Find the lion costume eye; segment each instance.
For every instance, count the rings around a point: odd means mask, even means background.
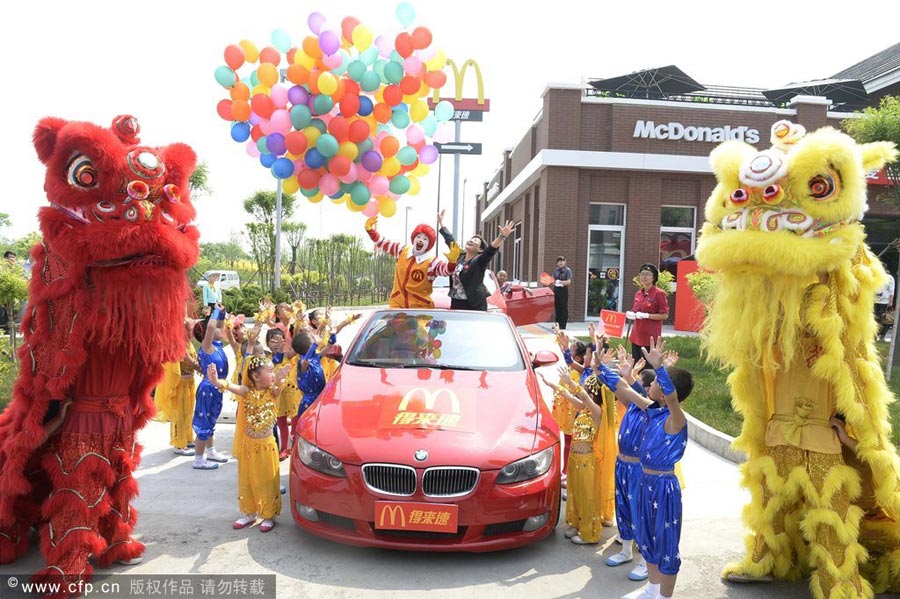
[[[816,175],[809,180],[808,185],[811,197],[816,200],[820,201],[825,200],[834,195],[836,188],[834,178],[828,174]]]
[[[68,182],[72,187],[80,189],[89,189],[97,187],[98,183],[98,172],[89,158],[79,153],[70,161],[67,174]]]
[[[738,188],[731,193],[730,200],[734,203],[739,204],[744,202],[749,199],[749,195],[743,188]]]

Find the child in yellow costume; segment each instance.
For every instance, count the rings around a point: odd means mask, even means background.
[[[704,343],[709,356],[734,370],[728,379],[734,408],[743,415],[743,429],[734,446],[747,454],[749,460],[741,466],[742,484],[751,491],[751,502],[744,510],[744,523],[750,530],[744,559],[727,567],[723,575],[730,581],[777,579],[796,580],[809,576],[814,598],[867,598],[898,585],[900,557],[900,459],[891,441],[887,404],[894,400],[886,385],[875,346],[874,296],[887,277],[879,261],[868,249],[860,220],[866,209],[866,173],[896,158],[894,145],[882,142],[859,145],[846,135],[828,127],[807,135],[803,127],[781,120],[772,127],[772,149],[760,151],[740,141],[725,142],[712,153],[711,162],[718,184],[706,205],[706,219],[696,253],[701,265],[715,271],[719,283],[706,320]],[[847,433],[856,440],[857,467],[846,462],[831,420],[838,412],[846,418]],[[873,510],[861,507],[861,487],[874,489]]]
[[[240,386],[218,380],[214,364],[207,372],[210,382],[223,392],[227,390],[238,396],[243,408],[235,426],[235,446],[239,449],[235,454],[238,458],[238,501],[242,516],[232,524],[234,529],[241,529],[261,519],[260,532],[268,532],[275,526],[274,520],[281,510],[278,449],[274,437],[276,395],[287,373],[287,365],[276,372],[272,363],[267,357],[251,356],[247,358],[243,379],[248,383]]]
[[[366,221],[365,230],[377,248],[393,256],[397,261],[393,285],[389,300],[389,308],[433,308],[434,304],[431,298],[433,279],[438,276],[449,276],[453,271],[461,251],[449,232],[442,224],[443,210],[438,216],[440,232],[450,247],[450,252],[446,255],[448,262],[440,260],[429,254],[437,238],[434,229],[428,225],[420,224],[413,229],[410,239],[411,244],[406,245],[384,239],[376,229],[377,217],[370,218]]]
[[[185,320],[186,338],[185,354],[180,361],[163,364],[164,375],[153,394],[157,409],[157,420],[170,423],[170,443],[175,449],[177,455],[191,456],[195,453],[189,446],[193,440],[192,423],[196,388],[195,387],[194,373],[199,371],[196,352],[189,337],[194,322]]]

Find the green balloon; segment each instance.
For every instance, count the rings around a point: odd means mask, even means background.
[[[327,114],[332,109],[334,102],[330,96],[324,94],[320,94],[315,97],[313,104],[314,111],[318,115]]]
[[[260,83],[256,70],[253,70],[250,76],[250,83],[249,88],[250,86],[251,90],[260,84]]]
[[[384,65],[384,74],[387,81],[393,84],[399,84],[403,77],[404,71],[402,64],[392,61]]]
[[[337,76],[341,76],[347,72],[348,66],[351,61],[349,53],[342,49],[338,52],[342,58],[341,64],[331,70],[331,73]]]
[[[396,175],[390,180],[389,188],[391,192],[400,195],[405,193],[410,189],[410,184],[408,178],[404,175]]]
[[[409,146],[405,146],[398,151],[397,156],[399,162],[403,165],[409,165],[414,163],[417,159],[417,152],[415,148]]]
[[[435,107],[434,114],[438,122],[442,122],[447,121],[454,116],[454,108],[453,104],[445,100],[440,102]]]
[[[262,154],[270,153],[267,147],[266,142],[266,136],[261,136],[256,143],[257,147]]]
[[[407,112],[400,110],[394,110],[392,116],[391,121],[394,126],[399,129],[404,129],[408,126],[410,122],[410,118]]]
[[[296,130],[301,130],[310,124],[311,120],[311,113],[308,107],[302,104],[298,104],[293,106],[290,111],[290,119],[293,126]]]
[[[353,203],[360,206],[367,204],[371,196],[370,191],[364,183],[360,182],[353,183],[352,191],[350,192]]]
[[[395,11],[395,15],[402,27],[406,28],[412,23],[415,18],[415,10],[408,2],[401,2],[397,7]]]
[[[234,71],[227,66],[221,66],[216,68],[215,73],[215,78],[218,83],[227,89],[233,88],[237,81],[237,77]]]
[[[381,84],[381,78],[377,73],[367,70],[362,76],[360,80],[360,86],[363,91],[372,92],[378,89]]]
[[[327,132],[327,126],[323,120],[318,118],[315,118],[311,120],[310,124],[316,128],[319,132],[323,134]]]
[[[342,183],[344,182],[340,183],[340,190],[346,194],[350,194],[352,192],[354,184],[356,183]]]
[[[435,117],[433,113],[430,113],[422,120],[421,125],[426,136],[430,137],[434,135],[438,125],[437,119]]]
[[[361,156],[366,152],[372,150],[374,147],[374,142],[371,138],[367,138],[357,145],[359,154]]]
[[[350,77],[353,81],[359,82],[362,77],[365,73],[367,69],[365,64],[360,60],[354,60],[348,65],[347,72]]]
[[[319,190],[318,186],[308,190],[301,187],[300,190],[301,194],[308,198],[312,198],[318,194],[320,190]]]
[[[364,52],[360,53],[359,58],[363,63],[369,66],[375,63],[378,58],[379,54],[377,46],[373,44]]]
[[[339,147],[339,143],[335,137],[326,133],[319,136],[317,140],[316,147],[323,157],[331,158],[337,154]]]

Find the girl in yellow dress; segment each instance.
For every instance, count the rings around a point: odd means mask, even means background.
[[[192,423],[195,398],[195,383],[194,374],[199,371],[196,351],[190,339],[193,321],[185,320],[186,339],[185,354],[181,360],[164,364],[164,376],[154,392],[154,398],[157,408],[157,420],[170,423],[170,443],[175,449],[174,453],[186,456],[195,455],[192,448],[193,434]]]
[[[554,393],[552,409],[552,415],[558,426],[563,437],[563,454],[562,485],[563,489],[567,487],[568,461],[571,449],[574,422],[577,411],[572,404],[559,393]],[[583,361],[587,350],[587,346],[583,342],[569,339],[566,334],[558,329],[558,325],[554,325],[554,331],[560,348],[566,362],[570,367],[570,378],[575,384],[580,380]]]
[[[285,368],[276,373],[272,362],[266,357],[253,355],[246,359],[244,379],[246,385],[236,385],[218,380],[214,365],[207,372],[210,382],[223,392],[227,390],[239,397],[242,409],[235,428],[238,463],[238,502],[242,516],[233,523],[233,529],[241,529],[261,519],[260,532],[268,532],[275,526],[275,518],[281,511],[280,479],[278,449],[273,433],[276,409],[276,396],[287,373]]]
[[[604,417],[603,400],[600,383],[595,375],[591,375],[585,380],[584,387],[573,394],[574,385],[572,385],[568,367],[559,367],[560,384],[554,384],[541,377],[554,392],[560,394],[575,406],[577,412],[574,423],[572,438],[572,449],[569,455],[566,518],[567,528],[564,535],[576,544],[597,544],[600,539],[602,528],[601,518],[597,498],[597,479],[600,473],[594,453],[594,442]]]

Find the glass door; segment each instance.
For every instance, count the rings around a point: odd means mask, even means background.
[[[599,228],[592,225],[589,230],[587,310],[585,319],[598,319],[602,309],[621,311],[621,278],[622,268],[624,227],[609,227]]]

